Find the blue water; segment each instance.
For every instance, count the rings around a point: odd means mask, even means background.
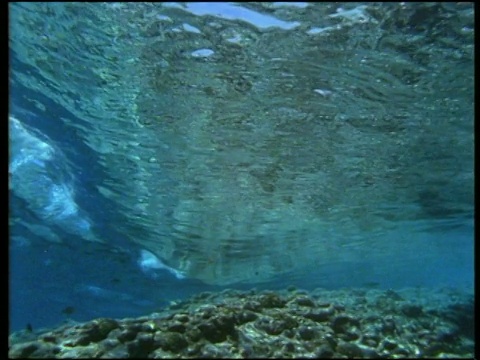
[[[109,246],[89,243],[59,228],[55,229],[67,240],[64,244],[53,244],[36,237],[21,225],[15,224],[9,228],[10,237],[24,237],[29,244],[10,241],[9,264],[10,317],[9,325],[10,331],[21,330],[29,323],[35,328],[54,326],[68,319],[85,321],[98,317],[133,317],[160,309],[171,301],[184,298],[202,291],[219,291],[222,287],[208,286],[198,281],[186,279],[180,280],[167,271],[159,271],[153,276],[143,273],[138,265],[138,248],[126,241],[114,226],[103,226],[122,220],[115,213],[115,205],[100,195],[92,185],[106,176],[96,162],[96,154],[83,144],[68,127],[63,127],[55,118],[64,116],[75,117],[65,109],[38,93],[34,94],[21,86],[13,86],[10,93],[12,109],[20,108],[33,114],[29,116],[12,114],[47,136],[65,151],[66,156],[75,165],[76,201],[89,215],[95,225],[96,231],[111,244],[115,244],[124,250],[114,253]],[[397,259],[386,258],[384,262],[346,261],[315,268],[304,274],[301,279],[284,282],[280,280],[253,286],[257,288],[280,289],[290,285],[306,289],[321,287],[332,289],[347,287],[372,286],[376,288],[431,287],[445,286],[455,288],[471,288],[473,280],[473,222],[460,226],[455,226],[449,231],[415,234],[427,243],[436,242],[442,255],[435,254],[420,263],[415,253],[399,253]],[[20,217],[28,223],[43,223],[44,221],[31,212],[25,202],[10,191],[9,207],[11,217]],[[44,118],[41,113],[35,114],[37,110],[21,99],[33,96],[48,104],[52,118]],[[391,233],[385,241],[402,242],[402,236],[412,236],[407,233]],[[72,314],[61,313],[68,306],[73,306],[76,311]],[[235,285],[240,289],[250,289],[251,285]]]
[[[179,288],[177,279],[164,272],[154,278],[143,273],[137,264],[137,250],[122,239],[122,234],[115,231],[115,227],[107,225],[121,220],[116,218],[114,205],[100,195],[92,185],[100,181],[104,175],[101,167],[97,165],[95,153],[83,144],[71,129],[63,126],[56,120],[63,116],[73,117],[68,111],[46,97],[22,87],[11,86],[11,109],[22,108],[22,113],[17,116],[26,124],[40,131],[62,148],[66,156],[71,158],[76,170],[74,179],[78,190],[75,197],[77,204],[89,214],[99,235],[111,244],[122,246],[123,252],[116,254],[107,246],[88,243],[53,224],[47,224],[67,240],[64,244],[51,244],[33,234],[20,224],[14,224],[10,228],[10,239],[21,237],[24,241],[11,241],[9,257],[10,311],[10,330],[21,330],[29,323],[36,328],[55,325],[69,318],[80,321],[102,316],[135,316],[163,307],[172,300],[196,293],[199,288],[195,283]],[[29,209],[25,201],[10,191],[9,198],[10,218],[18,217],[29,224],[41,224],[45,222]],[[24,99],[33,97],[48,105],[52,117],[46,118]],[[72,316],[63,314],[61,310],[72,305],[76,310]],[[14,60],[12,68],[18,64]],[[25,117],[24,112],[30,113]]]
[[[109,179],[115,181],[101,162],[100,157],[84,140],[82,131],[88,131],[92,124],[76,116],[58,101],[11,78],[9,100],[9,114],[31,133],[55,149],[54,160],[33,160],[32,167],[43,168],[54,184],[63,181],[74,189],[73,196],[78,212],[64,220],[56,221],[42,215],[44,209],[36,209],[33,204],[43,204],[29,191],[28,196],[18,195],[18,178],[9,192],[9,330],[14,331],[23,329],[30,323],[35,329],[57,325],[66,320],[86,321],[98,317],[123,317],[138,316],[166,306],[172,301],[190,296],[199,292],[221,290],[220,286],[206,285],[202,281],[189,278],[179,279],[170,271],[163,269],[144,271],[138,264],[141,246],[129,240],[121,225],[130,220],[124,211],[119,211],[119,205],[99,192],[96,186]],[[474,273],[473,215],[460,212],[459,216],[422,220],[415,225],[409,222],[404,226],[372,234],[372,242],[384,245],[375,247],[375,258],[363,244],[364,238],[345,244],[345,253],[324,254],[333,261],[305,267],[301,273],[286,273],[266,281],[230,285],[238,289],[261,288],[280,289],[291,285],[309,290],[318,287],[333,289],[367,286],[383,289],[409,287],[449,287],[472,292]],[[22,61],[14,51],[10,50],[10,72],[43,81],[38,70]],[[235,8],[226,5],[226,10],[223,19],[230,20],[249,18],[251,10],[243,9],[235,14]],[[256,14],[249,21],[261,29],[277,23],[268,16],[260,17]],[[48,178],[38,178],[27,185],[34,188],[48,186]],[[200,5],[191,5],[189,11],[199,17],[208,13]],[[278,27],[294,28],[296,23],[280,21]],[[101,239],[103,243],[85,240],[90,236]],[[391,243],[396,249],[393,256],[388,250]],[[412,247],[403,244],[416,244],[418,251],[412,251]],[[67,307],[73,307],[75,312],[64,311]],[[75,94],[71,94],[72,100],[79,100]],[[259,25],[255,21],[268,21]],[[36,105],[42,104],[46,112]],[[388,256],[380,256],[383,250]]]

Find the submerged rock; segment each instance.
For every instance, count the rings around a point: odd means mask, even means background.
[[[373,290],[360,297],[354,292],[322,290],[322,303],[317,304],[304,292],[292,295],[292,291],[268,292],[233,292],[211,293],[206,297],[198,296],[156,313],[134,319],[98,319],[82,324],[71,324],[47,331],[10,334],[9,339],[9,358],[16,358],[148,358],[253,358],[257,357],[320,358],[352,357],[356,358],[423,357],[473,357],[474,340],[461,331],[453,316],[445,316],[458,308],[439,302],[428,290],[420,294],[437,310],[421,311],[413,318],[409,312],[405,313],[405,303],[400,301],[387,309],[376,307],[378,298],[384,298],[383,294]],[[420,295],[416,289],[415,298]],[[255,311],[251,310],[253,303]]]

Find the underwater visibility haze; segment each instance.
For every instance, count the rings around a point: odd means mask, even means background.
[[[85,321],[98,317],[140,316],[199,292],[232,288],[283,289],[291,285],[304,289],[372,288],[376,289],[451,288],[473,295],[474,7],[470,3],[42,3],[10,3],[9,8],[10,105],[9,110],[9,167],[10,331],[56,325],[66,319]]]

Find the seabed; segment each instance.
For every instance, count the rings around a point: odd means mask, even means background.
[[[474,296],[446,288],[437,290],[416,288],[399,290],[359,289],[326,290],[320,288],[309,292],[291,287],[281,291],[246,291],[228,290],[218,293],[201,293],[185,301],[172,302],[169,307],[149,315],[136,318],[116,319],[99,318],[85,323],[67,323],[55,329],[17,332],[9,335],[9,358],[299,358],[472,358],[474,351]]]

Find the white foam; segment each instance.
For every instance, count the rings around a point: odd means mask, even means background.
[[[31,210],[44,220],[55,223],[71,233],[77,234],[90,241],[99,241],[91,231],[91,223],[87,216],[82,214],[75,200],[75,191],[72,179],[70,179],[71,171],[68,166],[64,154],[45,135],[34,129],[30,129],[15,117],[9,116],[9,147],[10,153],[9,176],[9,188],[19,197],[27,201]]]
[[[150,274],[152,270],[166,270],[176,277],[178,279],[184,279],[185,275],[181,272],[173,268],[168,266],[162,262],[159,258],[149,251],[145,250],[140,250],[140,257],[138,261],[138,264],[142,270],[146,273]]]

